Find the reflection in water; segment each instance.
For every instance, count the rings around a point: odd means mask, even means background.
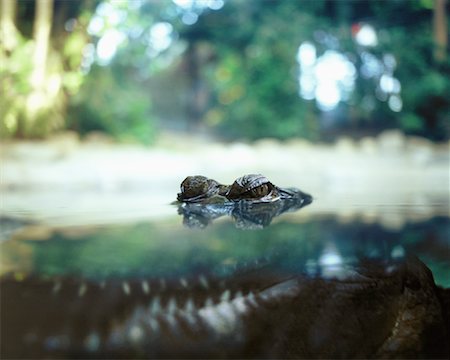
[[[423,261],[431,258],[437,280],[445,284],[447,266],[439,276],[439,263],[448,264],[448,218],[437,218],[425,223],[409,224],[397,232],[358,222],[343,224],[332,218],[314,219],[304,223],[287,222],[285,217],[260,231],[240,231],[232,221],[213,222],[205,229],[185,229],[176,218],[168,222],[148,223],[88,229],[55,229],[46,240],[8,240],[2,243],[2,255],[12,267],[1,279],[2,358],[123,357],[204,357],[337,358],[446,356],[445,327],[442,304],[448,301],[448,292],[436,287],[428,268],[410,254],[418,254]]]
[[[220,204],[182,203],[178,208],[178,213],[183,216],[183,224],[190,228],[203,228],[207,226],[214,220],[225,215],[231,216],[235,222],[237,228],[251,230],[264,228],[270,224],[272,219],[286,212],[296,211],[312,202],[312,197],[300,197],[284,198],[280,199],[274,202],[262,203],[254,203],[250,201],[241,201],[232,203]]]
[[[209,269],[219,274],[234,266],[265,260],[278,261],[279,265],[295,272],[320,265],[321,258],[328,253],[338,254],[344,263],[352,264],[360,259],[395,259],[407,255],[416,255],[432,269],[438,284],[450,286],[448,275],[450,260],[448,251],[450,223],[447,217],[437,217],[423,223],[411,223],[398,230],[388,230],[377,224],[367,224],[363,222],[342,223],[333,217],[316,218],[308,221],[299,219],[295,222],[286,221],[286,216],[280,216],[279,221],[259,231],[240,231],[231,220],[215,222],[203,229],[187,229],[180,224],[178,217],[167,221],[150,222],[116,226],[54,228],[40,227],[35,224],[24,229],[22,233],[16,233],[15,240],[4,241],[0,245],[2,260],[2,272],[34,273],[47,276],[67,275],[100,279],[114,277],[153,276],[183,276],[191,272]]]

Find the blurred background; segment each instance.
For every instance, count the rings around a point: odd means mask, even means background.
[[[448,53],[448,2],[444,0],[389,1],[195,0],[63,1],[55,0],[1,1],[1,90],[0,105],[2,214],[13,213],[59,221],[64,213],[68,222],[94,208],[98,216],[109,217],[119,201],[122,209],[144,209],[147,217],[149,203],[153,204],[155,217],[170,209],[154,206],[174,200],[180,182],[189,174],[205,174],[227,184],[245,173],[263,173],[280,186],[297,186],[321,199],[316,211],[342,212],[349,195],[353,204],[345,210],[385,216],[378,203],[413,204],[408,211],[428,215],[436,210],[448,216],[450,64]],[[400,222],[389,215],[386,222]],[[81,222],[93,218],[90,212]]]
[[[450,287],[450,113],[449,0],[80,0],[0,0],[0,286],[10,280],[22,286],[24,296],[4,291],[10,323],[16,331],[2,342],[19,350],[43,340],[49,351],[62,348],[78,333],[80,305],[92,295],[89,313],[110,311],[109,301],[139,294],[125,280],[149,278],[155,298],[166,291],[166,279],[196,279],[204,273],[232,279],[243,269],[269,269],[275,274],[334,276],[333,271],[367,260],[379,261],[386,267],[411,255],[419,257],[431,270],[438,285]],[[228,185],[243,174],[262,173],[279,187],[296,187],[314,196],[312,204],[267,220],[267,213],[260,209],[241,220],[220,208],[208,209],[216,220],[202,222],[173,203],[184,177],[201,174]],[[39,281],[34,288],[33,275],[57,280],[47,293],[70,297],[63,280],[79,279],[78,296],[49,302]],[[103,292],[101,303],[86,286],[85,280],[125,279],[115,293]],[[23,308],[34,309],[42,303],[44,311],[35,311],[36,327],[30,329]],[[94,350],[101,344],[90,327],[86,345]],[[61,323],[61,333],[47,334],[50,322]],[[62,317],[53,310],[62,307]],[[119,314],[104,316],[109,321]],[[134,311],[131,299],[127,306]]]
[[[50,0],[28,1],[7,0],[2,2],[2,71],[1,128],[3,137],[28,138],[43,138],[59,130],[73,130],[83,136],[93,131],[101,131],[117,139],[151,144],[165,130],[203,134],[224,140],[299,137],[312,140],[332,141],[343,134],[356,138],[377,134],[386,129],[398,129],[407,134],[423,136],[434,141],[448,140],[449,129],[448,24],[447,19],[448,5],[445,0],[389,1],[356,1],[186,0],[66,1]]]

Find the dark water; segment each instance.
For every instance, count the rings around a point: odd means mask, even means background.
[[[259,335],[253,338],[250,352],[247,342],[235,334],[231,338],[227,326],[240,332],[234,321],[237,316],[219,304],[233,303],[235,311],[246,313],[244,306],[239,310],[239,300],[242,295],[250,309],[254,295],[261,298],[254,305],[277,297],[285,299],[292,291],[292,279],[297,279],[294,287],[313,281],[321,289],[327,288],[328,281],[355,283],[372,279],[394,278],[407,259],[417,257],[432,271],[436,284],[450,288],[450,222],[447,216],[432,216],[425,220],[407,221],[399,228],[389,229],[377,223],[369,223],[357,218],[350,221],[328,214],[305,216],[309,207],[277,216],[263,211],[254,216],[231,216],[225,213],[215,214],[206,219],[197,214],[177,215],[177,206],[171,206],[174,215],[164,219],[92,226],[47,227],[36,224],[21,229],[11,218],[3,219],[2,228],[6,238],[2,244],[2,354],[7,357],[96,357],[100,356],[139,357],[155,357],[210,354],[215,357],[272,357],[277,356]],[[172,348],[176,338],[187,334],[195,341],[196,351],[181,344],[178,352]],[[304,352],[300,354],[317,357],[341,354],[351,357],[368,355],[356,352],[349,353],[339,348],[334,353]],[[266,304],[263,326],[275,328],[276,320],[267,315],[277,313]],[[196,320],[186,316],[195,307],[203,319],[202,328],[195,328]],[[218,342],[221,347],[237,349],[230,353],[214,352],[207,345]],[[203,334],[210,318],[217,335],[213,339]],[[334,339],[324,327],[314,339]],[[272,336],[289,339],[284,330],[277,330]],[[393,315],[387,309],[383,324],[388,324]],[[222,315],[207,314],[214,304]],[[366,350],[375,352],[376,344],[367,344]],[[363,302],[372,311],[370,300],[365,297]],[[395,291],[388,287],[385,293],[394,296]],[[278,347],[291,348],[288,340]],[[152,344],[150,334],[159,334]],[[290,358],[293,353],[286,350],[283,354]],[[149,316],[145,327],[140,321]],[[309,342],[303,348],[311,349]],[[164,332],[172,335],[163,338]],[[374,324],[382,324],[378,318]],[[382,330],[389,325],[378,326]]]

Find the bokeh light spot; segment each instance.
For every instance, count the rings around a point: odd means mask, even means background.
[[[182,22],[187,25],[192,25],[196,23],[198,19],[198,15],[196,13],[192,12],[186,12],[182,17]]]
[[[316,60],[316,49],[314,45],[309,42],[305,42],[300,45],[297,55],[297,60],[300,64],[303,67],[301,68],[306,67],[313,66]]]
[[[108,29],[105,33],[100,39],[97,45],[97,54],[99,61],[100,65],[107,65],[116,53],[118,46],[125,40],[126,36],[125,34],[115,29]]]
[[[356,76],[356,69],[352,62],[343,54],[333,50],[328,50],[320,57],[316,59],[316,49],[314,45],[308,42],[305,42],[300,45],[297,55],[297,60],[299,63],[301,72],[299,77],[300,95],[303,99],[308,100],[316,99],[318,107],[323,111],[329,111],[335,108],[341,100],[348,98],[349,93],[353,92]]]
[[[390,109],[395,112],[400,112],[402,109],[403,104],[401,98],[397,95],[392,95],[389,97],[388,104]]]
[[[378,40],[377,35],[375,30],[371,25],[365,24],[363,24],[356,33],[355,38],[356,42],[361,45],[369,47],[370,46],[372,47],[377,45],[378,44]]]
[[[149,35],[151,44],[154,49],[159,52],[163,51],[169,47],[172,41],[171,37],[173,29],[172,24],[165,22],[160,22],[155,24],[151,27]]]

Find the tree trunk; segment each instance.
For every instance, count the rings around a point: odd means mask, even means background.
[[[48,53],[53,7],[53,0],[37,0],[36,7],[34,29],[34,35],[35,45],[33,57],[33,72],[31,78],[31,83],[36,90],[41,89],[44,82],[46,70],[46,65]]]
[[[17,46],[19,33],[14,23],[16,13],[17,5],[17,0],[4,0],[0,2],[0,14],[0,43],[3,44],[2,48],[7,54],[12,52],[13,49]]]
[[[18,136],[28,135],[35,132],[35,123],[38,118],[49,106],[48,101],[49,101],[46,90],[47,61],[48,57],[53,8],[53,0],[37,0],[36,5],[34,27],[33,35],[34,41],[34,49],[32,59],[33,69],[31,73],[30,80],[31,89],[30,93],[27,97],[26,110],[25,128],[20,130],[24,133]]]
[[[434,21],[433,19],[435,49],[434,56],[437,61],[443,61],[446,59],[447,45],[448,40],[447,25],[446,0],[435,0],[434,5]]]

